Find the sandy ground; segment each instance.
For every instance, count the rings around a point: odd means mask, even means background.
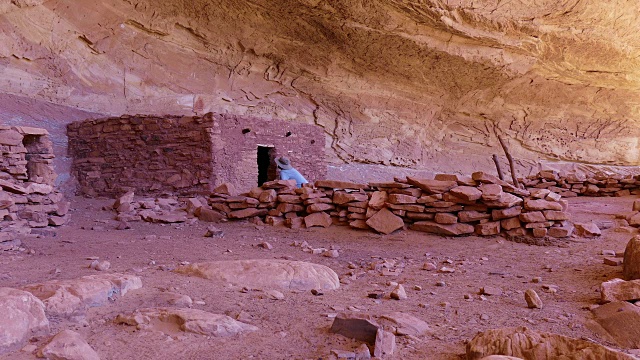
[[[207,223],[188,225],[158,225],[138,222],[129,230],[115,230],[114,214],[100,209],[113,201],[76,198],[73,202],[70,225],[58,229],[55,237],[29,238],[23,241],[32,252],[7,252],[0,254],[0,287],[17,287],[52,279],[70,279],[99,272],[88,268],[90,256],[112,262],[110,271],[140,275],[144,287],[129,293],[106,306],[90,309],[84,320],[52,319],[52,334],[65,328],[79,331],[103,359],[326,359],[332,349],[354,350],[360,343],[329,332],[332,321],[330,314],[342,311],[356,311],[377,316],[396,311],[409,313],[429,323],[433,333],[417,338],[399,337],[394,359],[459,359],[463,357],[465,343],[480,331],[494,328],[520,326],[575,337],[592,339],[602,344],[613,345],[593,331],[591,313],[583,308],[598,302],[600,282],[622,275],[622,267],[603,265],[602,249],[622,250],[632,234],[616,232],[610,227],[597,239],[573,238],[556,246],[535,246],[510,242],[501,237],[440,237],[412,231],[404,231],[387,236],[341,227],[296,230],[257,226],[246,222],[222,223],[218,225],[226,234],[221,238],[205,238]],[[182,275],[169,271],[183,262],[258,258],[308,261],[329,266],[346,280],[350,271],[356,271],[355,279],[348,279],[339,290],[315,296],[309,292],[286,292],[284,300],[271,300],[261,291],[242,292],[238,286],[217,286],[206,280]],[[113,320],[118,314],[145,307],[164,306],[156,295],[167,290],[187,295],[200,302],[192,308],[237,317],[258,327],[260,331],[227,338],[212,338],[169,330],[165,333],[114,324]],[[620,198],[570,198],[572,218],[575,222],[595,221],[601,225],[613,220],[614,214],[630,210],[635,197]],[[339,258],[329,258],[304,252],[290,243],[306,240],[312,247],[340,248]],[[370,270],[370,264],[381,259],[394,259],[402,272],[395,276],[385,276]],[[528,309],[522,293],[529,288],[536,290],[545,304],[542,310]],[[389,299],[390,282],[404,283],[409,299],[399,301]],[[453,274],[422,270],[423,264],[429,261],[456,269]],[[486,286],[498,287],[504,292],[498,296],[479,296],[479,289]],[[15,351],[0,359],[33,359],[36,355]],[[379,301],[366,296],[372,291],[384,291],[388,295]],[[543,291],[545,283],[559,286],[556,294]],[[271,243],[274,249],[268,250],[256,245],[264,241]],[[32,339],[39,347],[49,338],[44,336]],[[144,240],[145,235],[158,235],[156,240]],[[542,283],[532,283],[533,277],[542,277]],[[447,286],[436,286],[442,280]],[[351,262],[357,269],[348,269]],[[105,230],[90,230],[97,226]]]

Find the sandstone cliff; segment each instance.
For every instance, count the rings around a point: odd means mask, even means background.
[[[328,158],[337,169],[348,164],[376,164],[418,169],[448,171],[493,168],[490,154],[502,154],[494,134],[505,134],[523,175],[540,160],[615,165],[637,165],[640,161],[638,150],[640,75],[640,7],[630,1],[566,0],[511,1],[435,0],[334,0],[246,0],[0,0],[0,93],[64,106],[70,113],[44,114],[36,119],[55,128],[82,115],[159,114],[201,114],[211,111],[278,118],[321,125],[326,133]],[[7,110],[6,103],[2,112],[4,122],[19,122],[32,110],[27,106],[17,111]]]

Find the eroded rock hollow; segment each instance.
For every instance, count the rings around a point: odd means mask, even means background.
[[[640,67],[640,10],[634,2],[584,0],[520,2],[458,0],[454,1],[422,0],[325,1],[311,0],[256,1],[224,0],[108,0],[94,1],[64,0],[17,0],[0,2],[0,115],[9,125],[36,125],[50,130],[59,156],[65,154],[64,124],[96,116],[131,114],[171,114],[200,115],[211,112],[272,118],[319,125],[325,132],[327,158],[333,169],[344,176],[367,165],[390,165],[409,169],[470,172],[493,167],[491,153],[502,154],[495,134],[504,135],[523,175],[543,164],[559,161],[584,164],[635,165],[639,164],[638,138]],[[69,161],[61,156],[57,171],[65,177]]]

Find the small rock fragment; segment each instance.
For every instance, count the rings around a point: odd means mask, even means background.
[[[377,331],[376,336],[373,357],[381,358],[386,355],[391,355],[394,353],[396,345],[396,339],[395,335],[389,332],[382,330],[380,327]]]
[[[528,306],[528,308],[534,309],[541,309],[543,306],[543,304],[537,293],[533,289],[529,289],[527,290],[526,290],[524,295]]]
[[[224,236],[224,231],[214,226],[209,226],[208,228],[207,226],[207,231],[204,236],[207,237],[220,237]]]
[[[398,284],[395,289],[391,292],[390,296],[392,299],[399,300],[403,300],[408,298],[405,290],[402,284]]]

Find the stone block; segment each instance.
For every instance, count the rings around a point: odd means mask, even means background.
[[[404,223],[401,217],[395,215],[385,208],[383,208],[370,218],[366,221],[366,225],[372,228],[378,232],[385,234],[389,234],[404,227]]]

